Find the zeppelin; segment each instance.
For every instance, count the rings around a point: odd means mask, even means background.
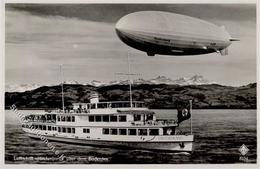
[[[117,23],[115,27],[116,32],[118,36],[123,42],[129,46],[142,51],[146,52],[148,56],[154,56],[155,54],[166,55],[175,55],[179,56],[186,55],[197,55],[211,53],[216,52],[222,55],[227,55],[228,53],[227,47],[231,44],[232,41],[237,41],[237,39],[232,38],[226,30],[224,26],[218,26],[206,21],[192,17],[187,16],[183,15],[166,12],[156,11],[141,11],[139,12],[131,13],[121,18]]]

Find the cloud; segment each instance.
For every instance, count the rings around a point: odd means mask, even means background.
[[[114,24],[90,21],[83,21],[76,18],[68,18],[57,16],[52,16],[46,17],[31,15],[30,13],[13,10],[6,10],[6,78],[7,82],[17,83],[23,76],[22,81],[41,81],[40,83],[49,79],[53,79],[52,74],[56,74],[57,69],[53,69],[53,67],[58,67],[59,64],[81,66],[81,70],[85,73],[85,69],[96,71],[96,65],[105,72],[106,66],[118,61],[118,56],[122,55],[121,53],[126,51],[127,47],[116,37],[114,29]],[[28,74],[33,74],[38,73],[44,77],[40,79],[31,79],[32,76],[28,76]],[[125,62],[125,57],[120,61]]]
[[[76,59],[84,59],[83,53],[88,58],[105,58],[103,54],[113,50],[117,52],[118,46],[124,46],[117,38],[114,31],[114,25],[112,24],[102,23],[90,21],[83,21],[75,18],[53,17],[43,17],[30,15],[26,12],[8,11],[6,13],[7,17],[6,22],[6,38],[7,52],[14,53],[6,59],[12,59],[12,57],[16,58],[18,54],[22,51],[29,55],[24,57],[33,57],[42,60],[52,60],[67,59],[71,60],[71,58]],[[92,52],[98,52],[103,55],[98,55],[98,53],[93,54]],[[8,49],[12,47],[12,50]]]
[[[102,22],[107,22],[114,23],[123,16],[130,13],[138,11],[149,10],[155,10],[172,12],[176,13],[183,14],[208,20],[220,19],[222,20],[245,21],[251,20],[256,21],[256,4],[6,4],[7,8],[12,8],[18,10],[25,11],[29,12],[34,15],[45,16],[61,16],[70,18],[72,17],[77,18],[83,20],[88,20]]]

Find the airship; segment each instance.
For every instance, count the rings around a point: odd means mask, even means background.
[[[231,45],[232,41],[236,41],[239,39],[232,38],[226,30],[224,26],[218,26],[212,23],[196,18],[184,15],[167,12],[157,11],[138,11],[124,16],[116,23],[115,27],[116,33],[121,41],[129,46],[138,50],[146,52],[148,56],[153,56],[157,54],[162,55],[173,55],[177,56],[206,54],[216,52],[222,55],[228,55],[228,46]]]

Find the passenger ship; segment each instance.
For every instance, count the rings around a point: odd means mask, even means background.
[[[45,137],[49,140],[63,142],[88,145],[138,149],[159,150],[182,152],[191,152],[193,149],[193,145],[194,137],[191,130],[191,133],[184,135],[178,134],[177,130],[181,121],[186,120],[187,113],[191,113],[186,110],[180,112],[177,120],[160,120],[156,119],[155,113],[144,106],[144,102],[129,101],[99,102],[98,93],[91,94],[90,103],[74,103],[72,110],[58,110],[41,113],[33,114],[26,116],[22,127],[29,137],[39,138],[39,134]],[[180,116],[185,118],[180,120]]]

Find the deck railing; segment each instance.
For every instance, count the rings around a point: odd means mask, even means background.
[[[59,109],[51,111],[47,111],[47,112],[64,113],[90,113],[90,110],[97,109],[104,109],[121,108],[131,108],[130,102],[128,101],[114,101],[112,102],[108,102],[90,103],[80,103],[76,105],[77,108],[74,107],[74,109],[65,109],[64,111]],[[132,106],[133,104],[132,108],[145,108],[145,106],[144,102],[138,101],[133,101]],[[75,106],[75,105],[76,104],[72,105]]]
[[[132,125],[137,126],[142,126],[140,125],[144,126],[142,125],[151,126],[164,126],[177,125],[177,121],[175,120],[157,120],[155,121],[152,120],[148,121],[135,121],[131,122]]]
[[[75,106],[88,109],[106,108],[119,108],[126,107],[124,108],[131,107],[130,102],[128,101],[113,101],[111,102],[106,102],[90,103],[77,103],[75,104],[74,102],[73,106]],[[133,101],[132,103],[132,107],[145,107],[144,104],[144,102],[138,101]]]
[[[44,120],[32,119],[28,119],[24,121],[27,123],[33,122],[42,123],[54,123],[57,121],[53,119],[51,120]]]

